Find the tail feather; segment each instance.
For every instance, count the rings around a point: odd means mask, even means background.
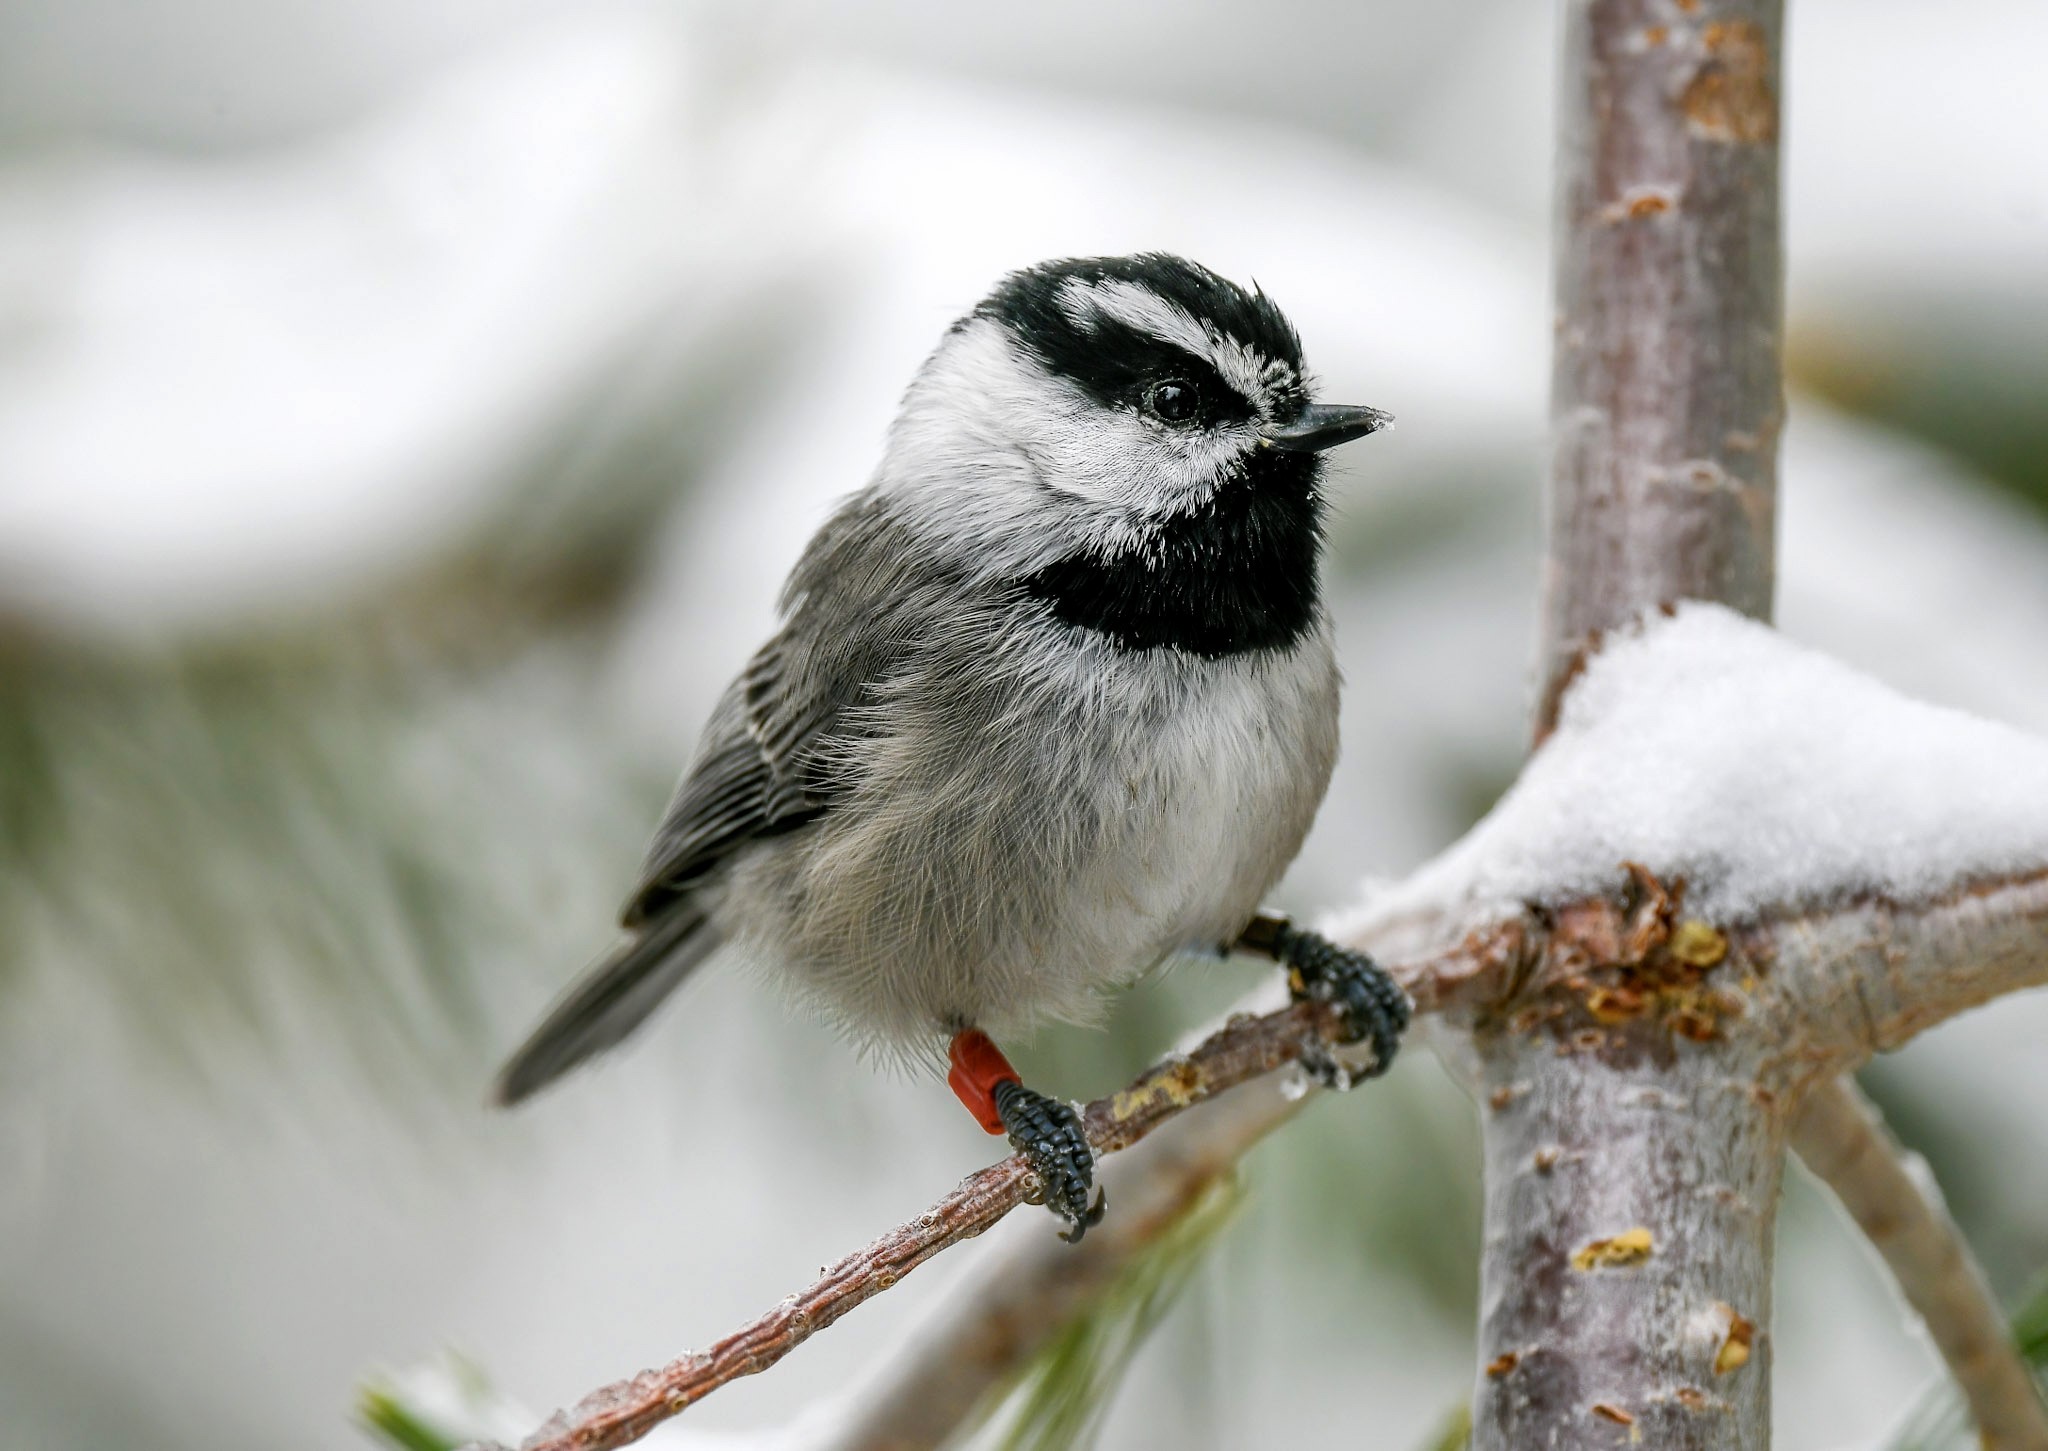
[[[640,1025],[718,944],[720,935],[709,925],[703,912],[685,901],[647,925],[577,981],[503,1067],[493,1085],[491,1100],[502,1107],[517,1104],[580,1064],[621,1041]]]

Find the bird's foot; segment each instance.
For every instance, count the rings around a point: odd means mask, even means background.
[[[1300,1061],[1305,1071],[1327,1088],[1348,1088],[1356,1078],[1375,1078],[1389,1069],[1411,1017],[1411,1004],[1401,987],[1365,953],[1339,946],[1319,934],[1294,927],[1287,919],[1262,914],[1247,928],[1238,945],[1271,957],[1286,967],[1290,990],[1297,1001],[1314,1000],[1333,1003],[1339,1010],[1344,1027],[1341,1045],[1371,1040],[1373,1062],[1361,1073],[1355,1073],[1339,1061],[1320,1040],[1305,1045]]]
[[[1069,1225],[1060,1237],[1077,1244],[1089,1229],[1100,1222],[1106,1210],[1106,1198],[1094,1185],[1094,1154],[1083,1133],[1080,1116],[1072,1106],[1049,1098],[1011,1079],[998,1085],[993,1095],[1012,1146],[1025,1157],[1040,1180],[1044,1204]]]
[[[957,1096],[989,1133],[1006,1133],[1013,1147],[1026,1158],[1042,1185],[1042,1202],[1069,1224],[1062,1237],[1073,1244],[1103,1218],[1106,1202],[1099,1190],[1090,1203],[1095,1158],[1083,1132],[1079,1115],[1072,1107],[1024,1087],[1017,1073],[993,1042],[979,1030],[966,1030],[952,1039],[949,1081]]]

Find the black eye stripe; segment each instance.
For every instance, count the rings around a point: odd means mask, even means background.
[[[1055,260],[1009,275],[977,311],[987,315],[1009,318],[1037,312],[1060,297],[1072,283],[1090,285],[1107,281],[1133,284],[1194,319],[1243,344],[1262,357],[1287,365],[1298,374],[1304,364],[1298,336],[1275,304],[1260,291],[1248,291],[1189,260],[1157,252],[1131,256]]]
[[[1249,292],[1187,260],[1155,253],[1133,257],[1072,259],[1047,263],[1009,276],[972,314],[1001,322],[1053,375],[1073,383],[1104,407],[1141,408],[1145,389],[1152,383],[1175,377],[1198,387],[1205,424],[1255,421],[1258,406],[1225,380],[1209,358],[1125,321],[1089,308],[1072,307],[1073,287],[1109,281],[1136,284],[1193,319],[1288,369],[1297,380],[1302,370],[1299,340],[1282,314],[1262,293]],[[1281,382],[1275,401],[1282,416],[1306,398],[1303,388]]]
[[[1083,333],[1081,351],[1093,357],[1107,356],[1109,366],[1103,370],[1108,377],[1126,371],[1141,383],[1131,392],[1141,397],[1146,385],[1171,379],[1192,386],[1209,406],[1227,408],[1233,401],[1251,417],[1253,405],[1226,382],[1212,360],[1136,326],[1097,315]],[[1137,401],[1129,393],[1119,401],[1126,403]]]
[[[1055,318],[1030,320],[1037,326],[1013,326],[1013,331],[1055,376],[1071,381],[1104,407],[1138,407],[1149,385],[1170,379],[1186,382],[1200,393],[1206,418],[1216,423],[1253,421],[1258,415],[1254,404],[1226,382],[1211,360],[1122,320],[1091,314],[1083,325],[1060,309]]]

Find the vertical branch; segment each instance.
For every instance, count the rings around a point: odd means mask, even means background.
[[[1706,598],[1767,618],[1773,596],[1777,441],[1782,417],[1778,79],[1783,0],[1567,0],[1559,110],[1552,469],[1533,735],[1552,730],[1565,689],[1602,633],[1659,604]],[[1595,1022],[1562,1039],[1533,1016],[1476,1035],[1486,1092],[1486,1237],[1482,1263],[1481,1372],[1474,1404],[1474,1449],[1648,1444],[1691,1451],[1768,1445],[1771,1236],[1786,1128],[1743,1041],[1679,1042],[1653,1021]]]
[[[1486,1224],[1481,1333],[1486,1358],[1474,1407],[1474,1451],[1643,1445],[1674,1451],[1767,1447],[1772,1226],[1783,1157],[1783,1125],[1770,1096],[1754,1092],[1745,1075],[1722,1077],[1704,1057],[1674,1065],[1641,1036],[1624,1037],[1559,1071],[1560,1044],[1542,1033],[1508,1033],[1481,1046],[1486,1065]]]
[[[1536,736],[1549,733],[1563,690],[1597,636],[1651,606],[1687,598],[1714,600],[1766,619],[1772,600],[1777,441],[1782,419],[1778,74],[1783,0],[1569,0],[1566,13],[1555,230],[1556,330],[1552,403],[1555,453],[1548,502],[1548,561],[1542,606]]]

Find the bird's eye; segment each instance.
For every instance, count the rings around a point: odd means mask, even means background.
[[[1199,397],[1195,387],[1177,378],[1154,383],[1147,391],[1144,398],[1144,408],[1152,415],[1166,422],[1184,422],[1193,418],[1198,411]]]

